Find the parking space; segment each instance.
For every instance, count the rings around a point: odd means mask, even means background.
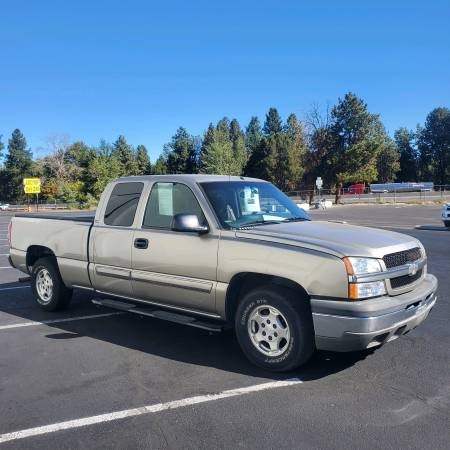
[[[450,440],[450,336],[448,324],[450,317],[450,233],[414,229],[416,225],[431,224],[440,225],[438,206],[368,206],[348,206],[310,212],[314,220],[339,220],[391,229],[417,237],[423,242],[429,257],[429,271],[440,279],[439,300],[427,321],[407,335],[377,350],[345,354],[318,352],[306,366],[292,373],[276,375],[259,370],[246,361],[232,332],[218,334],[111,310],[93,305],[88,292],[77,291],[68,311],[47,314],[35,305],[28,285],[16,282],[21,273],[7,266],[7,241],[0,240],[0,442],[5,448],[239,448],[391,448],[446,449]],[[0,216],[0,239],[5,239],[10,215],[3,212]]]

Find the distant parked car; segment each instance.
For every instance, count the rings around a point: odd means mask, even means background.
[[[10,205],[5,203],[6,204],[0,204],[0,210],[4,211],[8,210]]]
[[[442,207],[441,216],[445,226],[449,228],[450,228],[450,203],[448,203]]]
[[[365,187],[366,189],[365,183],[357,183],[349,186],[348,187],[345,191],[344,189],[344,195],[347,194],[364,194],[365,192]]]

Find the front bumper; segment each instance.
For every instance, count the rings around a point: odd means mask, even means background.
[[[356,302],[331,300],[312,299],[311,303],[315,332],[316,347],[321,350],[342,351],[342,352],[360,350],[382,345],[407,333],[425,320],[436,301],[437,279],[432,275],[428,274],[414,290],[394,297],[384,297]]]

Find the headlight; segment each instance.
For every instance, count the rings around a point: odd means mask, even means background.
[[[359,275],[364,274],[381,272],[382,269],[378,260],[373,258],[348,257],[343,259],[349,275]]]
[[[348,287],[348,298],[352,300],[359,300],[383,295],[387,294],[384,280],[367,282],[358,282],[358,276],[361,275],[379,273],[383,271],[379,261],[374,258],[351,257],[347,257],[343,259],[347,272],[349,280]]]

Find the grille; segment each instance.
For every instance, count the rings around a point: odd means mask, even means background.
[[[390,279],[391,287],[392,289],[396,289],[410,284],[418,280],[422,275],[422,269],[421,269],[414,275],[406,275]]]
[[[415,261],[421,258],[422,256],[420,248],[417,247],[412,249],[398,252],[386,255],[382,257],[387,269],[394,267],[400,266],[406,264],[406,263]]]

